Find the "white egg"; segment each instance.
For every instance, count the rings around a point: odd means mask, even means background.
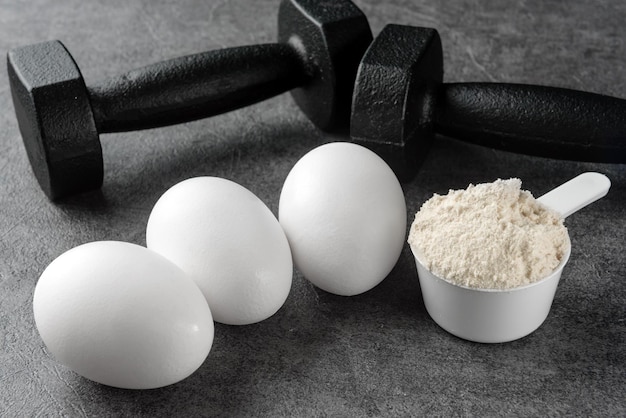
[[[258,322],[270,317],[280,309],[289,294],[292,280],[293,266],[288,242],[278,221],[267,206],[249,190],[229,180],[213,177],[197,177],[179,183],[168,190],[156,203],[149,217],[146,235],[147,246],[171,260],[192,277],[205,295],[216,321],[227,324],[240,325]]]
[[[381,282],[391,271],[398,259],[403,248],[406,231],[406,206],[403,191],[394,173],[380,157],[364,147],[350,143],[331,143],[319,147],[309,152],[297,162],[288,175],[282,189],[279,206],[279,220],[289,240],[295,266],[311,282],[322,289],[338,295],[354,295],[367,291]]]
[[[197,370],[207,357],[212,345],[214,334],[214,323],[207,302],[194,282],[174,264],[147,248],[123,242],[105,241],[85,244],[63,253],[46,268],[36,285],[33,302],[34,316],[37,328],[50,353],[59,361],[75,372],[89,379],[110,386],[133,389],[145,389],[166,386],[182,380]]]

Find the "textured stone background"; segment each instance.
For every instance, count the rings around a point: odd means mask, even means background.
[[[228,114],[175,127],[102,136],[106,175],[103,190],[52,205],[39,190],[29,168],[16,125],[4,65],[0,73],[0,416],[259,416],[542,415],[552,414],[618,416],[626,415],[626,166],[550,160],[516,155],[438,137],[417,179],[404,185],[409,210],[408,219],[431,194],[499,178],[521,177],[524,187],[539,195],[585,170],[604,171],[614,183],[608,197],[567,219],[574,249],[546,323],[532,335],[512,343],[492,345],[470,343],[451,336],[432,322],[424,308],[408,245],[391,275],[375,289],[354,298],[333,296],[315,288],[295,272],[292,291],[284,307],[273,318],[256,325],[236,327],[217,324],[213,349],[206,363],[189,378],[173,386],[149,391],[127,391],[97,385],[70,372],[50,358],[34,327],[31,296],[39,274],[58,254],[87,241],[113,239],[145,244],[144,229],[151,207],[169,186],[195,175],[223,176],[250,188],[276,213],[281,185],[291,166],[309,149],[330,139],[314,129],[286,95]],[[442,35],[447,81],[490,81],[544,84],[626,97],[626,4],[621,0],[586,1],[356,0],[369,17],[375,35],[389,22],[437,27]],[[274,41],[278,0],[166,1],[117,0],[102,2],[36,0],[31,2],[0,0],[0,53],[21,45],[52,39],[63,40],[82,69],[87,82],[167,58],[215,48]]]

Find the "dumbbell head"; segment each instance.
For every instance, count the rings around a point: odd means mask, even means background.
[[[443,57],[441,41],[438,32],[434,29],[394,25],[388,25],[381,32],[367,50],[358,69],[354,91],[351,120],[351,136],[353,141],[367,146],[386,160],[401,180],[408,180],[415,175],[434,138],[435,99],[437,87],[443,82]]]
[[[52,199],[79,191],[95,189],[102,185],[103,173],[102,152],[97,130],[83,77],[70,54],[60,42],[52,41],[14,49],[8,53],[8,71],[15,110],[19,126],[28,157],[36,177],[42,189]]]
[[[279,10],[278,37],[279,42],[291,44],[300,54],[310,81],[291,92],[296,103],[312,122],[321,129],[328,132],[348,132],[352,94],[356,72],[363,54],[372,41],[372,34],[366,17],[361,10],[349,1],[286,0],[282,2]]]

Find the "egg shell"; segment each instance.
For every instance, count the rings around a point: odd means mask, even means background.
[[[258,322],[268,318],[278,311],[287,299],[292,284],[293,266],[288,241],[276,218],[267,206],[254,194],[239,184],[226,179],[214,177],[195,177],[176,184],[162,195],[155,205],[149,217],[146,234],[147,246],[171,260],[192,277],[204,293],[216,321],[232,325],[244,325]]]
[[[75,372],[93,381],[120,388],[137,389],[157,388],[178,382],[196,371],[206,359],[212,345],[214,334],[214,324],[207,302],[194,282],[181,270],[167,259],[148,249],[134,244],[112,241],[87,243],[67,251],[54,260],[43,272],[34,290],[33,307],[36,326],[48,350],[56,359]]]
[[[335,294],[349,296],[365,292],[380,283],[391,271],[398,259],[403,247],[407,224],[406,205],[402,189],[394,173],[382,159],[367,148],[352,143],[336,142],[323,145],[314,149],[301,158],[294,166],[286,178],[281,192],[279,206],[279,220],[289,240],[295,266],[308,280],[322,289]]]

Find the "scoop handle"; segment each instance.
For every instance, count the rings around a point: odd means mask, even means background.
[[[566,182],[538,198],[538,201],[561,214],[563,218],[565,218],[586,206],[605,196],[608,192],[611,184],[610,180],[605,175],[595,172],[586,172]]]

